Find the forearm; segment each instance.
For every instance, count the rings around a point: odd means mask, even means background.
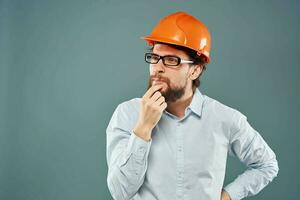
[[[276,159],[273,159],[266,163],[262,166],[258,168],[251,168],[247,170],[242,174],[238,176],[235,180],[224,188],[229,194],[232,200],[238,200],[248,196],[252,196],[258,193],[269,183],[273,180],[273,178],[277,176],[278,170],[278,165]]]
[[[109,189],[114,199],[125,199],[123,200],[130,199],[136,193],[141,186],[144,180],[145,175],[147,168],[147,159],[150,149],[151,141],[147,142],[136,136],[133,132],[128,142],[127,147],[119,151],[118,157],[113,159],[115,161],[109,164],[109,168],[107,180]],[[118,154],[116,150],[116,153],[113,157]]]
[[[145,173],[139,173],[135,174],[131,172],[125,167],[123,167],[123,169],[116,167],[109,170],[107,181],[108,187],[113,199],[118,200],[128,200],[132,198],[136,193],[141,186],[144,180],[144,177]],[[145,172],[146,170],[145,168],[140,170]]]

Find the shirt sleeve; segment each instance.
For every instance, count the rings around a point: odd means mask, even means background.
[[[148,142],[135,135],[128,125],[128,117],[126,117],[126,113],[123,112],[119,105],[115,111],[112,117],[106,130],[107,136],[107,156],[108,172],[107,181],[108,187],[112,196],[116,200],[127,200],[133,197],[138,190],[141,186],[144,180],[145,175],[147,168],[147,158],[149,153],[152,140],[148,141]]]
[[[241,199],[245,197],[254,195],[261,191],[261,190],[277,176],[279,168],[275,153],[272,150],[257,131],[252,128],[247,119],[243,114],[239,113],[239,119],[234,124],[232,129],[233,133],[231,136],[230,141],[229,155],[234,155],[249,168],[246,171],[238,176],[235,180],[224,188],[230,195],[232,200],[237,200]]]

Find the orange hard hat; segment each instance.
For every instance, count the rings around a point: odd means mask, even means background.
[[[151,46],[156,42],[160,42],[170,44],[186,47],[190,49],[195,50],[199,56],[202,55],[206,58],[206,62],[209,63],[210,59],[211,38],[210,33],[207,27],[200,21],[194,17],[184,12],[177,12],[163,18],[160,21],[152,31],[150,35],[143,37]]]

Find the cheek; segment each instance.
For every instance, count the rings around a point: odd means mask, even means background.
[[[175,75],[174,78],[172,82],[176,83],[176,85],[181,86],[185,84],[188,78],[188,72],[185,71],[177,74],[176,73],[176,77]]]
[[[149,74],[151,75],[155,75],[156,72],[155,67],[155,65],[154,67],[151,63],[149,66]]]

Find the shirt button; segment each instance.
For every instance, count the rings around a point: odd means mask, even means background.
[[[145,148],[141,147],[138,149],[138,154],[141,155],[143,155],[145,152]]]

